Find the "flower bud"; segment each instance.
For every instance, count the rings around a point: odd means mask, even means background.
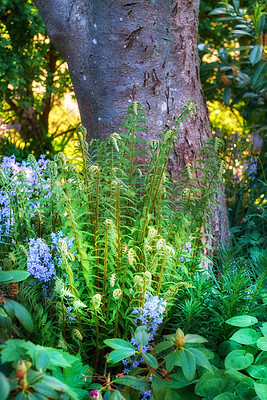
[[[96,390],[92,390],[90,393],[90,399],[88,400],[101,400],[103,399],[101,393]]]
[[[182,347],[186,341],[185,340],[185,336],[183,332],[179,327],[176,331],[175,336],[175,344],[180,347]]]
[[[26,374],[27,376],[27,367],[24,361],[25,360],[20,360],[17,362],[16,371],[16,378],[19,379],[23,379]]]

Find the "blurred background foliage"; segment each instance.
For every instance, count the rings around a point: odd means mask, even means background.
[[[199,20],[199,51],[201,63],[201,80],[209,109],[213,134],[223,139],[225,144],[223,154],[226,164],[225,182],[232,236],[234,241],[242,240],[250,255],[256,255],[259,248],[266,247],[266,199],[267,103],[267,4],[266,0],[237,0],[217,2],[210,0],[201,0]],[[0,129],[0,155],[10,155],[14,153],[19,161],[32,152],[37,158],[40,154],[45,154],[50,158],[63,149],[68,156],[72,157],[72,149],[68,144],[80,120],[67,65],[50,42],[43,23],[32,0],[2,0],[0,6],[0,119],[3,123]]]
[[[2,0],[0,6],[0,31],[1,35],[0,48],[0,117],[3,122],[1,131],[2,137],[0,144],[0,154],[10,155],[15,153],[18,159],[23,158],[33,152],[37,157],[41,154],[48,154],[52,155],[59,151],[63,150],[74,131],[75,126],[79,123],[78,113],[67,113],[74,116],[69,120],[63,110],[62,103],[66,102],[66,94],[72,93],[72,87],[67,65],[49,40],[42,20],[36,8],[31,0]],[[72,98],[68,95],[69,104]]]

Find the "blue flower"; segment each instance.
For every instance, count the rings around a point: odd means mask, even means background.
[[[29,253],[27,259],[27,269],[31,275],[40,281],[47,282],[51,279],[56,279],[56,272],[54,262],[52,258],[52,253],[47,244],[40,238],[36,239],[30,239],[29,248]]]

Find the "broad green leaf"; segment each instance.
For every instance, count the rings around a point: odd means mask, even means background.
[[[167,390],[166,394],[164,398],[164,400],[181,400],[181,396],[178,393],[173,390],[169,388],[167,388]]]
[[[135,354],[135,350],[124,348],[126,349],[118,349],[111,352],[108,356],[107,361],[111,363],[116,363]]]
[[[8,271],[4,271],[0,270],[0,282],[7,282],[12,280],[13,278],[13,277],[12,273]]]
[[[37,352],[36,357],[36,361],[35,363],[37,370],[44,371],[45,371],[50,361],[49,353],[45,350],[40,350],[42,351]]]
[[[52,399],[57,399],[58,397],[58,395],[56,391],[48,386],[49,385],[39,382],[33,385],[34,390],[39,393]]]
[[[213,400],[214,397],[223,392],[223,391],[226,386],[229,379],[229,377],[224,375],[224,371],[219,370],[215,370],[213,374],[209,372],[206,373],[202,375],[202,376],[196,384],[195,389],[195,393],[200,396]]]
[[[257,341],[257,346],[260,350],[267,351],[267,337],[260,337]]]
[[[267,384],[265,384],[254,382],[255,392],[256,390],[257,396],[258,396],[260,400],[267,400]]]
[[[231,97],[232,91],[231,87],[227,86],[224,88],[223,95],[223,101],[225,105],[228,105],[230,101]]]
[[[220,344],[219,347],[218,352],[220,356],[224,357],[232,351],[237,349],[241,347],[242,347],[242,345],[234,341],[228,340]]]
[[[193,355],[197,364],[207,369],[211,372],[213,373],[213,370],[211,365],[208,360],[202,352],[197,349],[193,348],[191,348],[187,350],[193,354]]]
[[[135,350],[135,347],[130,343],[122,339],[118,339],[117,338],[113,339],[108,339],[104,340],[104,343],[108,346],[114,349],[128,349],[126,348],[130,349]]]
[[[27,400],[47,400],[47,397],[39,393],[30,393],[27,398]]]
[[[135,339],[138,344],[140,345],[142,344],[143,346],[148,344],[149,339],[150,335],[149,334],[147,331],[146,327],[142,326],[139,326],[136,330],[134,336]]]
[[[175,341],[175,334],[170,334],[172,335],[164,335],[164,339],[165,338],[168,340],[166,341],[170,341],[174,343]]]
[[[8,316],[8,315],[2,307],[0,307],[0,316],[4,318],[7,318]]]
[[[244,345],[251,345],[255,344],[260,337],[261,337],[261,333],[249,328],[242,328],[233,334],[233,336],[229,339]]]
[[[7,314],[12,318],[16,317],[15,316],[15,310],[13,306],[12,301],[8,301],[11,299],[7,299],[6,305],[5,303],[3,306]]]
[[[0,399],[2,400],[6,400],[8,398],[10,390],[10,385],[5,375],[1,372],[0,373]]]
[[[240,398],[236,395],[232,393],[228,392],[223,392],[225,393],[222,393],[216,396],[213,400],[239,400]]]
[[[244,352],[246,351],[244,350],[235,350],[230,353],[229,353],[225,359],[225,368],[228,370],[234,369],[235,370],[242,370],[248,368],[253,362],[254,358],[252,354]]]
[[[255,45],[251,51],[249,56],[249,60],[253,66],[259,62],[261,58],[263,50],[263,45]]]
[[[173,369],[176,364],[177,356],[178,353],[173,351],[167,355],[165,359],[166,361],[166,368],[169,373],[172,369]]]
[[[185,334],[185,339],[186,343],[201,343],[208,342],[205,338],[199,335],[195,334],[187,334],[186,336]]]
[[[256,90],[262,83],[266,77],[267,67],[267,63],[264,61],[260,61],[256,68],[256,69],[251,77],[250,83],[251,81],[251,87]]]
[[[156,369],[158,368],[158,362],[156,358],[152,355],[148,353],[142,353],[142,357],[147,364],[153,368]]]
[[[196,362],[194,357],[190,351],[186,349],[181,349],[179,352],[180,355],[181,365],[183,372],[186,378],[190,381],[194,378],[196,369]]]
[[[262,328],[261,326],[260,329],[262,333],[264,336],[265,337],[267,337],[267,322],[266,322],[262,324]]]
[[[12,274],[12,279],[7,283],[20,282],[26,279],[30,276],[30,273],[28,271],[18,270],[13,270],[9,272]]]
[[[261,365],[252,365],[246,369],[249,374],[252,378],[258,379],[262,379],[267,378],[267,366]]]
[[[148,382],[141,378],[136,377],[130,375],[126,376],[120,377],[115,380],[116,383],[125,385],[133,388],[139,391],[146,391],[150,390],[151,386],[151,383]]]
[[[21,359],[25,359],[25,356],[27,351],[24,346],[26,342],[24,340],[18,339],[9,339],[2,345],[1,346],[1,359],[2,363],[8,362],[17,361]],[[32,343],[33,347],[35,346]]]
[[[160,377],[156,375],[157,376],[153,376],[152,381],[152,390],[153,396],[155,400],[162,400],[164,399],[166,394],[167,388],[165,381]]]
[[[171,375],[171,381],[169,382],[167,382],[167,386],[172,389],[180,389],[192,384],[192,382],[188,381],[185,377],[181,369],[179,368],[175,373]]]
[[[259,321],[255,317],[247,315],[241,315],[243,316],[239,316],[233,317],[227,320],[226,323],[233,326],[242,327],[247,327],[255,324]]]
[[[31,316],[27,309],[23,306],[17,302],[13,300],[9,299],[7,299],[7,303],[6,304],[11,303],[11,304],[13,307],[15,314],[15,315],[20,322],[24,327],[24,328],[30,332],[34,331],[33,330],[33,324]]]
[[[20,394],[19,392],[15,398],[15,400],[28,400],[28,398],[26,394],[22,392],[20,392]],[[47,398],[44,399],[47,400]]]
[[[109,398],[109,400],[126,400],[125,398],[119,390],[115,390]]]
[[[11,318],[9,316],[7,317],[0,316],[0,329],[5,330],[3,331],[8,331],[11,327],[12,323]]]
[[[235,36],[239,38],[240,37],[245,35],[249,36],[253,36],[250,33],[244,30],[241,30],[235,29],[230,32]]]
[[[161,352],[167,349],[172,347],[174,344],[173,342],[169,341],[165,341],[163,342],[162,342],[156,345],[154,350],[156,354]]]
[[[208,14],[209,16],[214,15],[221,15],[226,13],[226,9],[224,8],[217,8],[213,10]]]

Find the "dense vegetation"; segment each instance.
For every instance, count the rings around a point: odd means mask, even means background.
[[[145,113],[141,104],[134,102],[128,106],[121,133],[113,133],[107,141],[92,140],[89,144],[85,141],[86,133],[83,127],[60,134],[61,142],[52,142],[55,137],[43,123],[46,102],[52,110],[52,97],[61,98],[69,84],[67,71],[58,69],[61,60],[52,47],[31,1],[7,0],[0,5],[3,58],[0,74],[2,105],[0,115],[7,122],[21,122],[26,109],[31,109],[37,124],[33,130],[39,141],[10,129],[10,136],[1,138],[0,198],[0,399],[33,400],[139,400],[199,400],[266,400],[267,386],[267,266],[266,147],[266,3],[227,1],[215,6],[208,0],[201,3],[200,48],[203,86],[211,108],[219,112],[210,114],[215,136],[204,145],[197,159],[186,166],[178,181],[173,181],[168,173],[168,161],[181,124],[194,114],[196,105],[188,99],[173,128],[165,130],[160,141],[153,140],[147,143],[146,164],[139,164],[142,154],[138,133],[147,129]],[[207,238],[212,236],[210,225],[215,199],[223,181],[226,189],[231,236],[228,246],[216,242],[213,247],[207,245]],[[26,28],[12,22],[11,11],[19,8]],[[45,92],[34,92],[33,86],[43,80]],[[27,51],[11,52],[22,39]],[[60,150],[71,140],[72,157]],[[55,55],[55,70],[49,70],[49,57]]]

